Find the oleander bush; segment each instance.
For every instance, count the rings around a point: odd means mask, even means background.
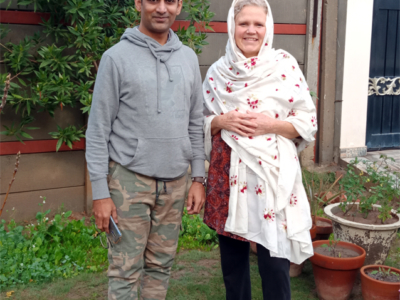
[[[5,126],[1,134],[14,137],[19,140],[33,138],[37,128],[29,125],[35,121],[36,112],[46,112],[52,116],[66,107],[79,107],[83,114],[89,114],[91,108],[93,89],[101,57],[104,52],[119,41],[126,28],[134,27],[140,23],[140,14],[135,8],[134,0],[65,0],[61,1],[37,0],[18,0],[19,5],[34,5],[35,11],[50,12],[50,18],[41,22],[44,30],[31,36],[26,36],[16,43],[0,43],[0,47],[2,54],[1,61],[5,66],[6,72],[0,75],[0,90],[4,89],[4,83],[8,74],[11,73],[11,82],[6,106],[11,106],[16,115],[15,122],[10,126]],[[202,46],[207,45],[205,29],[211,29],[209,23],[214,14],[209,9],[209,0],[183,0],[183,12],[187,13],[188,27],[178,29],[177,33],[182,42],[193,49],[199,55],[202,51]],[[70,124],[64,128],[57,126],[57,131],[48,133],[51,137],[58,140],[57,150],[64,144],[72,148],[74,142],[78,141],[83,137],[86,130],[86,124]],[[6,26],[0,25],[0,38],[7,41],[7,35],[10,31]],[[11,3],[12,0],[0,0],[0,3]],[[196,31],[196,23],[200,23],[200,31]]]

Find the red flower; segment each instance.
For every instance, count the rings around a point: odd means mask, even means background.
[[[283,74],[282,77],[283,80],[286,80],[286,75]]]
[[[214,98],[212,98],[211,102],[215,101],[214,100]]]
[[[300,85],[298,84],[294,85],[299,88],[300,88]]]
[[[271,141],[273,139],[271,138],[267,138],[267,141]]]
[[[209,79],[210,81],[214,81],[214,80],[211,76]]]
[[[265,43],[265,46],[268,46],[268,43]]]
[[[237,76],[238,75],[241,73],[237,72]]]
[[[259,164],[262,165],[262,161],[259,161]]]
[[[249,136],[249,139],[253,139],[253,137],[251,136]]]
[[[279,118],[279,114],[276,114],[275,117],[278,118]]]
[[[292,103],[294,102],[294,98],[292,96],[291,99],[290,98],[289,102]]]
[[[245,87],[248,87],[248,84],[246,82]]]
[[[207,94],[210,94],[210,92],[211,91],[207,90]]]
[[[295,70],[295,66],[292,66],[293,70]]]
[[[241,161],[243,160],[239,159],[239,163],[243,162]]]
[[[214,88],[215,92],[217,90],[215,86]]]

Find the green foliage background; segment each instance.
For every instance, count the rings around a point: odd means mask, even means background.
[[[140,23],[140,14],[135,8],[134,0],[19,0],[18,5],[34,5],[35,11],[50,12],[51,16],[49,20],[43,20],[44,31],[26,37],[16,44],[10,43],[0,44],[3,54],[2,62],[6,65],[7,73],[0,74],[0,89],[4,89],[4,82],[8,73],[12,74],[11,86],[6,106],[11,106],[16,114],[21,116],[22,121],[5,127],[0,134],[14,136],[22,143],[22,138],[32,138],[33,132],[37,127],[28,126],[35,120],[35,112],[46,112],[53,116],[56,110],[62,110],[65,106],[75,107],[79,106],[84,114],[89,114],[92,101],[93,88],[96,78],[99,62],[103,53],[118,42],[125,29],[134,27]],[[183,11],[187,13],[191,25],[187,28],[179,28],[177,33],[182,42],[192,48],[197,54],[201,53],[203,45],[207,45],[205,32],[196,32],[195,22],[202,24],[204,28],[211,29],[209,23],[214,14],[209,11],[209,0],[183,0]],[[64,128],[58,127],[56,132],[49,133],[51,137],[58,140],[57,151],[63,143],[72,148],[74,141],[79,141],[84,135],[86,124],[79,129],[71,124]],[[0,39],[6,38],[10,30],[5,26],[0,26]],[[0,0],[0,3],[6,2],[11,0]]]

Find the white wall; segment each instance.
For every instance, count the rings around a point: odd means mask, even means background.
[[[366,148],[366,127],[367,117],[368,85],[370,64],[373,12],[373,0],[348,0],[345,50],[344,65],[342,119],[341,130],[340,149],[353,148]]]

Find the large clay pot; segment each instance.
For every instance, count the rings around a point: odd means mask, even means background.
[[[386,259],[393,240],[396,236],[397,231],[400,226],[400,217],[396,223],[385,225],[372,225],[359,223],[346,220],[335,215],[332,210],[338,209],[338,204],[334,204],[327,206],[324,210],[325,214],[333,221],[333,231],[335,238],[341,241],[344,241],[355,244],[365,249],[367,253],[367,256],[365,262],[366,265],[375,265],[383,264]],[[380,205],[374,205],[374,209],[378,209]],[[396,215],[396,211],[392,211],[394,215]]]
[[[361,255],[354,258],[336,258],[314,253],[314,256],[310,258],[313,267],[313,271],[319,299],[326,300],[345,300],[349,299],[353,286],[359,270],[363,266],[366,255],[365,250],[358,246],[347,242],[339,242],[337,245],[351,249]],[[330,242],[326,240],[324,241],[317,241],[313,242],[314,249]]]
[[[326,218],[318,217],[315,218],[316,222],[320,222],[324,223],[325,226],[321,226],[317,224],[315,225],[317,226],[316,233],[316,240],[328,240],[330,236],[333,232],[332,221]]]
[[[311,229],[310,230],[311,239],[314,240],[316,238],[317,232],[317,226],[313,224]]]
[[[393,283],[376,280],[368,276],[365,271],[379,270],[380,267],[386,270],[390,268],[394,272],[400,274],[400,269],[391,268],[387,266],[375,265],[369,265],[364,267],[360,269],[361,274],[362,294],[364,300],[399,300],[399,295],[400,283]]]

